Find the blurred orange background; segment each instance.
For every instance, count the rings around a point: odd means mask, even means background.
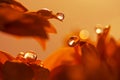
[[[60,22],[56,20],[50,20],[57,30],[57,34],[50,34],[50,40],[47,41],[47,48],[44,52],[42,49],[40,45],[34,39],[30,38],[23,38],[19,39],[7,34],[0,32],[0,50],[4,51],[5,52],[11,53],[11,55],[16,56],[19,52],[23,51],[24,52],[31,50],[37,53],[39,59],[43,60],[53,52],[63,45],[63,43],[65,36],[73,31],[83,29],[87,29],[90,33],[90,37],[93,39],[95,39],[96,35],[94,29],[96,24],[101,24],[104,26],[109,24],[112,26],[111,31],[111,35],[112,35],[117,39],[119,39],[120,37],[120,27],[119,29],[120,23],[120,1],[118,0],[79,0],[19,0],[19,2],[20,2],[30,10],[28,11],[36,11],[42,8],[47,8],[53,11],[54,13],[59,12],[63,12],[65,15],[65,20],[62,22]]]

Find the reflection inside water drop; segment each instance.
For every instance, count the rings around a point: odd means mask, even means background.
[[[96,28],[96,33],[99,34],[103,32],[104,31],[100,28]]]
[[[56,15],[58,20],[59,19],[60,21],[64,20],[64,14],[62,13],[57,13]]]
[[[79,38],[78,36],[73,36],[71,37],[70,37],[67,43],[68,43],[68,46],[73,47],[77,44],[78,44],[80,39]]]
[[[37,59],[37,55],[33,52],[26,52],[24,55],[25,60],[26,59],[30,59],[35,60]]]

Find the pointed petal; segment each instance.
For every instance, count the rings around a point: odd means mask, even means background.
[[[41,38],[37,37],[34,37],[34,38],[41,46],[43,50],[46,50],[46,39]]]
[[[3,65],[7,60],[13,60],[14,58],[14,57],[7,53],[6,52],[0,51],[0,61]]]

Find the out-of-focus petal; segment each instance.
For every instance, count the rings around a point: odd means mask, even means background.
[[[14,9],[9,6],[1,6],[1,3],[0,5],[0,24],[4,25],[5,23],[13,21],[22,16],[22,12],[20,12]]]
[[[43,50],[46,50],[46,39],[43,39],[38,37],[34,37],[35,40],[42,46]]]
[[[66,48],[61,48],[54,52],[48,57],[43,61],[46,68],[49,68],[47,69],[51,70],[56,67],[63,64],[67,65],[65,64],[70,65],[76,64],[76,62],[75,51],[73,47],[64,47]]]
[[[48,19],[52,19],[48,14],[43,15],[45,16],[38,14],[41,12],[27,12],[27,13],[23,11],[21,11],[18,9],[17,11],[16,7],[19,8],[23,8],[23,10],[25,10],[24,6],[23,6],[19,3],[14,1],[8,4],[6,3],[4,4],[0,4],[0,30],[3,32],[14,35],[14,36],[27,37],[39,37],[41,39],[46,41],[47,40],[49,36],[48,37],[48,33],[57,33],[56,29],[54,27],[48,20]],[[55,16],[50,12],[49,14],[52,16]],[[45,49],[45,46],[42,44],[43,49]],[[51,18],[45,18],[46,16],[50,17]],[[47,14],[48,12],[49,12],[48,10]],[[44,14],[44,12],[42,13]],[[7,14],[8,13],[10,14]]]
[[[82,56],[82,64],[89,70],[93,70],[99,67],[100,63],[100,57],[95,46],[89,43],[84,44],[81,48]]]
[[[12,22],[7,23],[4,25],[4,29],[2,31],[10,34],[17,35],[22,37],[23,36],[29,36],[33,37],[34,36],[38,36],[42,38],[47,38],[47,34],[45,30],[44,29],[45,26],[49,26],[50,25],[49,21],[48,21],[41,17],[40,18],[36,15],[29,13],[25,13],[27,14],[23,14],[22,17],[21,17],[16,20]]]
[[[6,61],[2,68],[3,75],[3,79],[6,80],[32,80],[33,76],[34,76],[34,72],[33,71],[30,67],[23,63],[20,63],[7,61],[7,63]]]
[[[50,26],[46,26],[45,29],[46,32],[49,33],[57,33],[56,29],[55,28],[51,23]]]
[[[60,66],[59,66],[55,68],[52,70],[50,75],[49,80],[85,80],[85,77],[84,74],[85,76],[84,72],[85,74],[83,67],[82,67],[78,65],[69,66],[67,65],[62,65]]]
[[[2,51],[0,51],[0,61],[3,65],[6,61],[11,60],[15,59],[14,58],[14,57],[7,53]]]
[[[28,9],[21,4],[22,3],[15,1],[17,0],[0,0],[0,4],[5,4],[9,5],[13,8],[19,11],[24,12],[28,11]]]
[[[110,26],[109,26],[105,28],[104,28],[102,33],[99,35],[98,36],[97,46],[96,46],[98,51],[100,55],[102,60],[104,60],[106,56],[107,52],[106,54],[106,45],[107,47],[106,42],[108,39],[110,28]]]
[[[47,69],[38,65],[34,65],[34,64],[29,66],[33,69],[34,73],[34,78],[33,76],[34,80],[48,80],[49,74],[50,76],[50,71]]]

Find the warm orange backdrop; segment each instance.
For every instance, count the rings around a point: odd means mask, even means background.
[[[65,15],[65,19],[63,23],[56,20],[51,20],[51,21],[55,26],[58,32],[55,36],[55,34],[50,35],[50,39],[47,43],[47,47],[46,51],[43,51],[40,45],[33,39],[27,39],[25,38],[17,39],[9,35],[3,34],[5,33],[0,32],[0,50],[11,53],[14,56],[21,51],[27,51],[32,50],[36,52],[39,56],[40,59],[44,59],[52,52],[61,47],[63,42],[62,42],[65,36],[71,32],[71,31],[79,29],[87,29],[90,33],[90,35],[93,39],[95,36],[94,27],[96,24],[100,24],[105,25],[110,24],[112,27],[111,34],[115,36],[118,40],[120,37],[120,16],[120,0],[18,0],[21,2],[31,11],[35,11],[40,9],[43,8],[47,8],[53,10],[53,12],[63,12]]]

